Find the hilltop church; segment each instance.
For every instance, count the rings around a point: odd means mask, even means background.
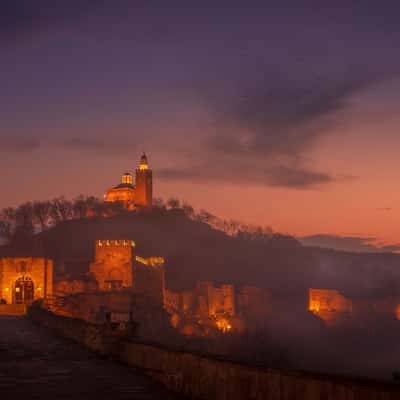
[[[153,198],[152,197],[152,171],[149,166],[147,157],[145,153],[142,154],[139,165],[136,169],[135,176],[135,185],[133,182],[133,176],[128,172],[122,175],[122,180],[120,184],[108,190],[104,196],[105,202],[119,202],[123,204],[126,209],[133,210],[139,207],[143,207],[148,208],[152,207]]]

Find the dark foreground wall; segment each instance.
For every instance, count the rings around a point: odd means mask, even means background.
[[[83,320],[56,315],[43,309],[40,307],[34,305],[28,309],[27,313],[28,317],[62,336],[79,343],[93,351],[102,355],[111,355],[115,350],[117,338],[114,337],[101,326],[89,323]]]
[[[197,399],[216,400],[323,400],[400,400],[400,387],[396,385],[371,382],[367,380],[361,380],[324,375],[300,373],[276,370],[262,369],[188,353],[174,351],[151,345],[122,341],[116,346],[107,332],[104,334],[101,327],[89,324],[83,321],[60,317],[40,309],[31,309],[28,314],[33,319],[69,338],[73,339],[95,351],[105,354],[112,354],[128,365],[141,369],[171,389]]]

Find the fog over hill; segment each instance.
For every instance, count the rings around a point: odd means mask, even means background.
[[[374,237],[341,236],[328,234],[317,234],[315,235],[307,236],[298,238],[299,241],[306,246],[325,248],[350,252],[373,253],[381,253],[400,252],[400,244],[384,244],[382,245],[376,244],[376,238]]]

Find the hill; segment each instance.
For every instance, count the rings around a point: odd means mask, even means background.
[[[79,274],[87,270],[87,265],[92,259],[95,239],[133,239],[136,243],[137,254],[144,256],[163,256],[166,260],[166,277],[168,287],[175,289],[191,288],[199,280],[211,280],[221,283],[233,283],[237,285],[249,284],[268,288],[277,292],[304,292],[306,277],[311,278],[313,268],[312,253],[293,238],[281,235],[271,235],[268,239],[252,240],[244,235],[230,236],[219,230],[213,229],[210,225],[188,218],[181,209],[163,210],[155,209],[150,212],[123,214],[108,218],[99,217],[69,220],[39,234],[34,236],[32,246],[4,247],[0,250],[2,254],[32,254],[49,257],[55,260],[57,269],[64,263],[72,275]]]
[[[64,264],[70,276],[82,275],[87,271],[88,265],[93,259],[94,243],[96,239],[133,239],[136,243],[136,253],[143,256],[163,256],[166,260],[166,283],[169,288],[179,290],[192,288],[198,280],[211,280],[217,283],[232,283],[238,286],[245,285],[252,285],[265,288],[278,295],[306,297],[308,287],[332,288],[340,291],[349,296],[400,295],[400,256],[395,254],[362,254],[307,247],[302,245],[294,238],[278,234],[264,235],[258,238],[239,233],[233,236],[214,228],[208,224],[189,217],[180,209],[162,209],[156,208],[148,212],[125,213],[108,218],[98,217],[67,220],[33,237],[32,243],[22,240],[18,246],[4,246],[0,248],[0,255],[30,255],[45,256],[55,260],[57,273]]]

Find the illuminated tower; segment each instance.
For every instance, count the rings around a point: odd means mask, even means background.
[[[147,158],[145,153],[142,154],[138,168],[136,168],[136,204],[139,206],[148,207],[152,207],[152,171],[149,167]]]

